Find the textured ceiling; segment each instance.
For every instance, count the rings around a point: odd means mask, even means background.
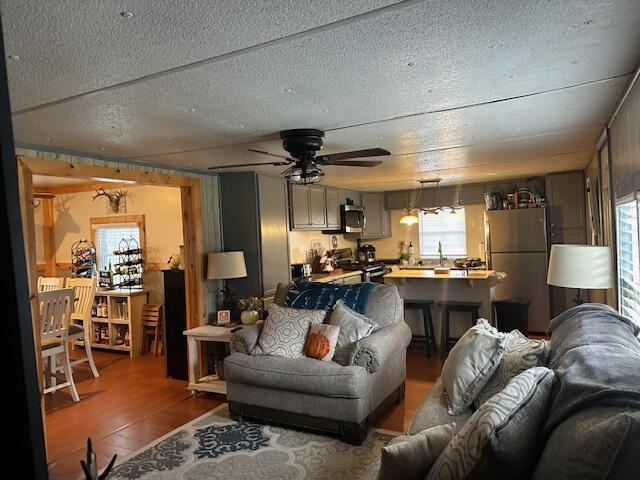
[[[513,1],[310,1],[177,2],[173,0],[56,2],[0,0],[7,53],[21,58],[8,61],[15,138],[19,142],[201,169],[214,165],[267,161],[267,157],[246,152],[249,147],[284,153],[274,133],[287,128],[325,128],[325,153],[379,146],[393,152],[380,167],[365,169],[327,166],[326,184],[368,190],[414,187],[416,179],[437,175],[450,184],[584,167],[592,155],[595,141],[640,57],[640,4],[637,0]],[[277,175],[283,167],[260,167],[260,171]],[[135,14],[129,19],[119,15],[127,10]]]

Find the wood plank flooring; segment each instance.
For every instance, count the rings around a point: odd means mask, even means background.
[[[75,367],[76,385],[82,401],[74,404],[66,388],[45,396],[46,414],[46,428],[50,477],[54,480],[68,480],[81,478],[79,461],[84,457],[86,438],[91,435],[100,466],[106,465],[111,455],[124,456],[221,404],[224,399],[202,395],[194,398],[186,389],[187,381],[165,379],[163,357],[154,357],[148,354],[134,360],[123,354],[106,352],[93,352],[100,375],[97,379],[92,378],[87,363]],[[441,369],[441,361],[435,352],[430,359],[426,359],[422,345],[412,343],[407,352],[407,376],[405,401],[394,408],[379,422],[378,427],[394,431],[405,431],[413,415],[438,376]]]

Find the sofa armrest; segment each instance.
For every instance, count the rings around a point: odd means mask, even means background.
[[[231,335],[230,342],[230,349],[231,353],[239,353],[250,354],[257,343],[262,330],[263,324],[261,324],[244,326],[241,330],[235,332]]]
[[[349,359],[348,365],[352,365],[364,367],[370,373],[377,371],[379,367],[385,363],[386,359],[392,356],[401,350],[405,351],[411,341],[411,331],[404,321],[401,321],[392,326],[384,328],[357,342],[352,349]]]

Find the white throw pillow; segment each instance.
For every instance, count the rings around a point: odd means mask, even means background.
[[[484,387],[473,402],[476,409],[492,396],[502,391],[512,378],[524,371],[530,368],[547,365],[549,353],[550,353],[549,342],[543,339],[537,340],[528,338],[518,330],[514,330],[509,333],[511,341],[497,368]]]
[[[252,351],[251,355],[270,355],[291,358],[304,358],[304,348],[310,325],[314,323],[322,323],[326,314],[325,310],[309,310],[281,307],[274,303],[269,306],[269,314],[265,322],[257,344]]]
[[[329,324],[340,327],[337,344],[335,351],[334,360],[344,365],[348,364],[350,354],[354,344],[372,333],[378,325],[364,315],[358,313],[346,306],[342,300],[338,300],[335,305],[330,317]]]
[[[506,333],[499,332],[484,319],[479,319],[476,325],[467,330],[451,350],[444,364],[441,375],[448,400],[448,411],[450,415],[458,415],[464,412],[466,408],[470,406],[496,369],[511,339]]]

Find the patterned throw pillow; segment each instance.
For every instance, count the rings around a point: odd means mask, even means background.
[[[271,355],[292,358],[299,358],[304,357],[304,347],[311,324],[322,323],[326,314],[325,310],[309,310],[281,307],[274,303],[269,306],[269,314],[265,322],[257,344],[252,351],[251,355]]]
[[[511,341],[497,368],[485,386],[474,401],[474,408],[478,408],[489,398],[503,390],[512,378],[524,371],[530,368],[547,365],[548,357],[550,352],[549,343],[544,339],[539,340],[529,339],[518,330],[514,330],[509,333]]]
[[[460,415],[470,406],[476,397],[483,388],[497,367],[511,339],[508,334],[499,332],[493,327],[489,325],[486,319],[479,319],[476,325],[467,330],[451,350],[443,366],[441,375],[447,396],[448,404],[448,414],[453,415]]]
[[[324,361],[331,361],[335,351],[340,329],[338,326],[313,323],[310,327],[304,350],[305,356]]]
[[[423,480],[436,459],[453,437],[456,423],[451,423],[430,428],[410,436],[400,436],[393,439],[381,452],[381,461],[376,480]]]
[[[539,457],[542,444],[541,431],[548,412],[548,404],[555,377],[553,371],[545,367],[535,367],[519,374],[499,393],[489,399],[478,409],[444,449],[429,472],[426,480],[451,480],[471,478],[529,478]]]
[[[348,307],[342,300],[338,300],[330,316],[329,324],[340,327],[339,334],[334,357],[335,361],[344,365],[348,364],[352,348],[355,343],[371,334],[377,326],[377,324],[365,316],[356,312]]]

